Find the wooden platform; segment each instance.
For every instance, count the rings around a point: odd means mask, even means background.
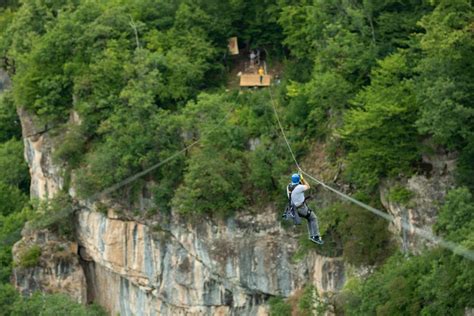
[[[271,79],[271,75],[264,75],[262,84],[260,84],[260,76],[257,74],[242,74],[240,77],[240,87],[244,87],[265,86],[270,86]]]

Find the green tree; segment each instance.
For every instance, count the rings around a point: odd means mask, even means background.
[[[0,94],[0,142],[2,143],[7,141],[13,138],[19,139],[21,136],[21,131],[20,124],[13,100],[9,91]]]
[[[15,303],[12,307],[12,311],[11,315],[48,315],[60,315],[95,316],[103,316],[107,315],[104,310],[96,305],[89,306],[87,307],[74,301],[66,295],[62,294],[44,294],[37,291],[31,298],[23,298],[17,299]]]
[[[245,200],[242,190],[243,182],[244,158],[242,154],[244,138],[241,128],[232,124],[227,119],[227,113],[234,104],[226,103],[225,97],[201,94],[197,103],[189,103],[184,114],[190,118],[189,127],[198,128],[201,146],[192,151],[186,167],[183,184],[177,190],[173,203],[178,210],[188,213],[204,213],[226,215],[244,206]]]
[[[271,298],[270,298],[268,304],[269,302],[270,309],[269,314],[272,316],[288,316],[292,314],[292,306],[288,303],[283,300],[283,298],[279,297],[273,297]]]
[[[472,295],[474,288],[474,265],[472,261],[443,249],[426,250],[419,256],[397,254],[392,257],[372,275],[363,280],[352,280],[345,289],[345,308],[348,315],[449,315],[463,315],[466,307],[474,306],[474,299]],[[466,188],[458,188],[450,191],[446,198],[446,202],[440,210],[436,230],[443,234],[445,238],[461,244],[469,249],[474,249],[474,240],[473,227],[474,221],[472,209],[474,205],[473,197]]]
[[[345,139],[351,146],[348,158],[349,164],[347,173],[351,179],[362,188],[374,189],[381,177],[396,176],[400,174],[409,174],[413,164],[418,158],[418,134],[414,125],[417,118],[418,107],[414,93],[414,86],[412,78],[412,73],[407,54],[402,51],[387,58],[380,62],[380,67],[373,71],[371,85],[359,93],[354,102],[355,107],[346,113],[344,126],[342,132]]]
[[[474,193],[474,169],[472,165],[472,161],[474,161],[474,137],[468,141],[467,145],[463,148],[458,160],[458,163],[456,171],[456,177],[459,183],[466,186]]]
[[[2,310],[2,314],[5,315],[11,315],[14,304],[19,298],[19,294],[18,293],[12,285],[6,283],[2,283],[1,285],[0,283],[0,307]]]
[[[0,144],[0,181],[8,185],[21,188],[24,192],[28,192],[29,188],[28,170],[23,154],[23,144],[20,140],[12,139],[4,143]]]
[[[21,211],[23,207],[26,203],[28,199],[27,195],[25,194],[16,187],[0,182],[0,214],[4,216]]]
[[[0,283],[6,283],[10,280],[12,265],[12,247],[14,243],[21,239],[21,231],[25,222],[29,218],[30,214],[28,207],[24,207],[21,212],[12,213],[6,216],[0,214],[0,267],[1,265],[0,274]]]
[[[445,235],[449,239],[456,242],[461,242],[471,235],[474,227],[474,198],[467,188],[463,187],[454,189],[449,192],[446,198],[446,202],[441,210],[435,227],[437,231]]]
[[[471,30],[474,19],[474,12],[470,1],[464,0],[457,0],[453,1],[436,1],[437,6],[432,14],[427,15],[421,19],[420,24],[426,32],[420,36],[422,50],[424,57],[417,68],[420,73],[420,85],[417,90],[421,106],[421,114],[417,124],[421,132],[431,134],[437,142],[452,149],[459,149],[465,146],[467,141],[473,137],[474,113],[473,83],[471,79],[474,74],[474,65],[472,61],[472,52],[474,48],[474,43]]]

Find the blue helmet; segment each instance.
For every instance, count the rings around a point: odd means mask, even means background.
[[[300,175],[296,173],[292,175],[291,180],[292,178],[292,183],[295,184],[299,184],[300,182]]]

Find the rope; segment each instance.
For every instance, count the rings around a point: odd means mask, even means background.
[[[286,136],[280,120],[271,89],[270,87],[269,91],[271,99],[271,102],[279,128],[297,168],[303,174],[324,188],[355,204],[390,222],[395,222],[395,217],[362,202],[326,184],[305,171],[301,168],[296,158],[289,142]],[[451,251],[456,254],[464,257],[474,262],[474,251],[470,250],[463,246],[443,239],[434,235],[430,232],[410,225],[402,220],[401,225],[403,229],[411,231],[415,234],[442,247]]]
[[[87,204],[91,204],[107,194],[111,193],[143,176],[160,167],[171,161],[188,150],[192,147],[199,143],[202,139],[202,135],[206,135],[212,132],[218,128],[228,117],[232,113],[233,109],[231,108],[226,114],[214,127],[202,134],[200,138],[174,154],[159,162],[142,171],[119,182],[107,188],[102,191],[91,196],[85,199]],[[48,214],[50,221],[54,221],[61,218],[73,213],[75,211],[75,207],[71,205],[66,208],[63,213],[57,214]],[[16,234],[20,233],[23,228],[20,228],[11,234]],[[5,243],[7,239],[6,238],[1,242]]]
[[[276,119],[284,139],[291,155],[295,163],[295,164],[299,171],[303,171],[302,170],[299,165],[294,153],[288,140],[286,136],[279,117],[278,114],[277,110],[275,106],[275,102],[271,90],[269,90],[270,92],[271,102],[275,115]]]

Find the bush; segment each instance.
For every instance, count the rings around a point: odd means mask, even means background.
[[[12,247],[17,241],[21,239],[21,231],[25,222],[30,215],[30,211],[28,207],[26,207],[20,212],[13,213],[7,216],[0,215],[0,239],[1,243],[0,250],[0,283],[9,281],[11,275],[12,263]]]
[[[31,268],[37,266],[39,262],[41,255],[42,251],[40,246],[36,245],[33,245],[27,249],[22,251],[19,257],[18,265],[22,268]]]
[[[448,239],[456,242],[460,242],[464,240],[468,240],[471,235],[472,237],[474,230],[474,198],[471,192],[465,187],[459,187],[448,192],[445,203],[441,209],[438,216],[437,222],[435,226],[435,230],[443,235]]]
[[[186,213],[211,214],[213,213],[223,215],[229,214],[243,206],[245,201],[242,191],[242,166],[238,156],[226,158],[224,154],[216,155],[214,151],[203,149],[199,149],[189,160],[184,179],[184,184],[179,188],[175,195],[174,206],[180,211]]]
[[[0,143],[5,142],[13,138],[20,139],[21,137],[21,129],[19,120],[13,100],[10,91],[0,93]]]
[[[15,303],[12,307],[12,316],[33,315],[63,315],[86,316],[106,316],[107,314],[104,309],[96,305],[85,306],[76,302],[66,295],[62,294],[47,294],[36,292],[30,298],[24,297],[17,299]]]
[[[342,133],[345,139],[350,146],[350,152],[347,158],[349,164],[346,173],[349,179],[360,187],[369,191],[375,190],[381,178],[397,176],[401,174],[410,174],[413,170],[413,163],[419,159],[418,134],[414,124],[417,118],[418,108],[414,92],[415,86],[411,79],[413,75],[410,65],[414,56],[401,52],[390,56],[381,61],[378,68],[372,72],[372,81],[370,86],[360,91],[353,103],[355,107],[346,113]]]
[[[0,284],[0,308],[1,312],[0,313],[3,315],[11,315],[15,303],[20,297],[18,293],[13,286],[7,283],[5,284]]]
[[[383,262],[393,252],[393,245],[391,242],[391,236],[388,230],[388,223],[384,220],[371,213],[366,210],[352,204],[340,203],[336,203],[329,207],[321,210],[317,212],[321,225],[320,229],[323,236],[329,235],[328,243],[334,243],[329,251],[333,252],[341,248],[344,260],[354,265],[359,266],[375,265]],[[324,246],[322,252],[327,251]]]
[[[74,210],[71,198],[66,192],[59,192],[52,199],[40,201],[36,207],[36,210],[32,217],[31,223],[33,228],[38,229],[48,229],[59,234],[67,238],[73,238],[74,222],[73,214]]]
[[[292,306],[284,301],[283,298],[279,297],[273,297],[269,299],[270,312],[270,316],[291,316],[292,314]]]
[[[297,306],[298,314],[300,316],[312,316],[313,314],[314,307],[317,302],[317,292],[316,288],[312,285],[307,285],[303,290],[302,294],[299,298]]]
[[[459,157],[456,172],[456,177],[459,184],[462,185],[467,186],[471,192],[474,192],[474,170],[472,162],[474,161],[474,136],[470,141],[462,150]]]
[[[187,162],[183,183],[178,189],[173,200],[173,204],[179,211],[187,213],[202,213],[226,215],[244,206],[245,202],[243,191],[245,161],[243,153],[245,141],[245,136],[243,128],[232,124],[226,113],[234,105],[227,103],[225,94],[214,96],[206,94],[201,94],[197,103],[191,102],[187,107],[184,114],[188,117],[184,124],[191,129],[198,129],[200,140],[200,147],[192,150]]]
[[[29,175],[28,168],[23,155],[23,141],[12,139],[4,143],[0,144],[0,181],[6,184],[21,188],[25,193],[29,192]]]
[[[346,286],[345,293],[346,301],[345,308],[348,315],[369,315],[373,314],[394,315],[463,315],[466,307],[474,306],[474,298],[472,294],[474,290],[474,263],[470,260],[444,249],[425,250],[420,256],[409,256],[398,253],[394,255],[372,275],[362,280],[355,280]],[[446,201],[439,213],[438,221],[435,226],[436,231],[443,234],[445,238],[460,244],[472,251],[474,247],[474,203],[471,193],[465,188],[458,188],[450,191],[446,197]]]
[[[352,283],[350,288],[346,287],[345,292],[346,302],[345,307],[347,315],[462,315],[466,306],[473,306],[472,292],[473,288],[471,280],[474,276],[473,271],[473,263],[465,258],[453,255],[447,251],[432,250],[418,256],[412,256],[408,257],[398,254],[389,259],[385,265],[379,270],[365,280],[360,280]]]
[[[0,182],[0,215],[6,216],[13,213],[16,213],[22,210],[25,205],[28,201],[28,196],[24,193],[20,191],[17,187],[13,186]]]
[[[84,131],[81,130],[81,126],[72,126],[69,130],[64,132],[66,134],[59,145],[58,145],[53,153],[53,157],[56,162],[60,162],[67,163],[69,168],[77,168],[81,161],[86,149],[85,147],[86,137]]]
[[[314,285],[308,284],[303,288],[298,290],[291,296],[286,299],[279,297],[272,297],[268,302],[270,309],[270,316],[289,316],[293,315],[304,316],[311,316],[317,313],[317,315],[322,315],[326,312],[327,306],[318,295],[317,290]]]
[[[406,205],[410,200],[413,197],[414,193],[406,188],[400,185],[397,185],[389,189],[388,199],[393,202],[403,204],[401,205]]]

